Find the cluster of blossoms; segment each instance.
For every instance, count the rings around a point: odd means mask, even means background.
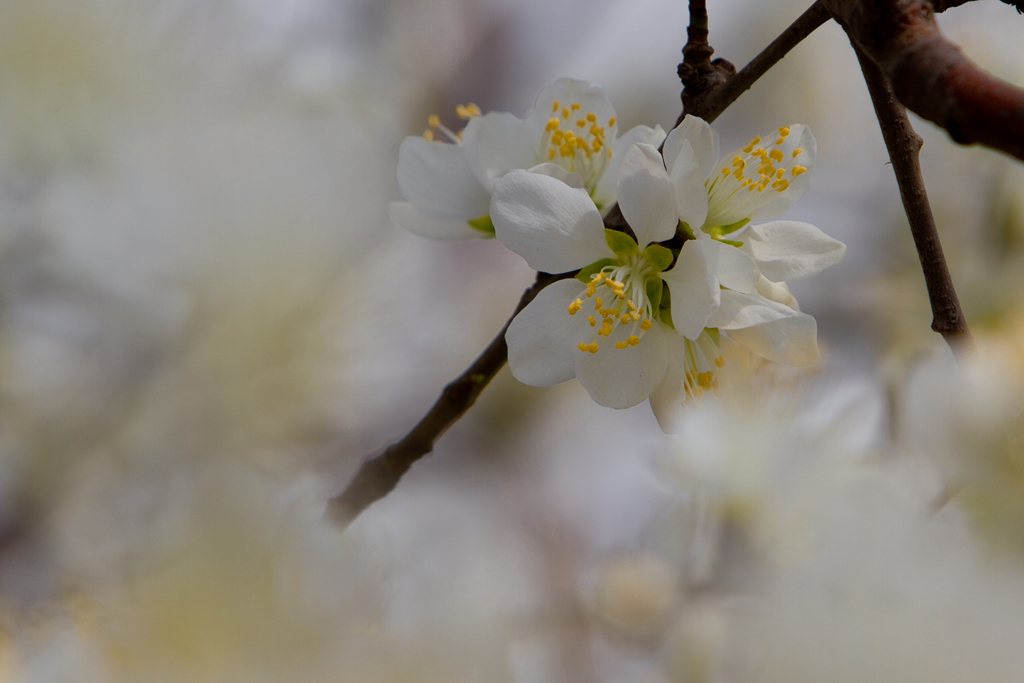
[[[458,239],[490,233],[539,272],[578,274],[548,286],[513,320],[506,335],[512,374],[527,385],[550,386],[576,377],[600,405],[627,408],[648,399],[663,428],[673,431],[682,405],[718,387],[718,373],[725,363],[724,345],[730,340],[769,360],[793,366],[813,365],[819,359],[814,318],[800,311],[785,282],[807,278],[840,261],[846,247],[806,222],[776,221],[751,225],[750,221],[777,217],[807,189],[817,147],[807,126],[793,124],[754,138],[746,147],[720,159],[718,135],[704,120],[689,116],[665,138],[661,130],[639,127],[616,139],[615,114],[600,89],[582,82],[563,79],[545,89],[525,121],[500,112],[472,118],[460,137],[450,133],[454,145],[409,137],[400,149],[399,182],[408,203],[394,203],[391,214],[396,223],[433,238]],[[616,201],[629,231],[606,229],[604,218]]]

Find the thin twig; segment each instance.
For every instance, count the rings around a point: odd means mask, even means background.
[[[505,334],[512,319],[531,302],[543,288],[556,281],[572,277],[573,273],[557,274],[538,273],[535,283],[524,292],[513,314],[498,334],[467,370],[446,386],[439,398],[414,428],[400,440],[388,446],[380,455],[364,462],[344,491],[329,502],[329,513],[342,527],[346,527],[368,506],[387,495],[415,462],[432,451],[438,439],[469,410],[487,385],[506,363],[508,351],[505,339]]]
[[[698,107],[700,113],[684,110],[677,123],[681,122],[685,113],[693,113],[710,122],[716,118],[791,50],[831,17],[822,0],[818,0],[809,8],[747,65],[719,87],[708,92]]]
[[[859,49],[855,47],[898,183],[905,210],[920,260],[933,314],[932,329],[940,334],[957,356],[973,350],[973,339],[962,310],[945,260],[924,183],[919,160],[919,152],[923,142],[912,127],[905,108],[897,101],[892,88],[877,65]]]
[[[995,77],[976,65],[953,43],[942,34],[935,20],[933,5],[929,0],[824,0],[831,14],[846,30],[855,46],[862,50],[880,69],[900,102],[920,116],[946,129],[954,141],[963,144],[979,143],[1024,160],[1024,90]]]

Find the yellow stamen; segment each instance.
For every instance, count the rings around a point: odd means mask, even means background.
[[[579,103],[575,103],[571,104],[571,110],[573,111],[577,111],[581,108],[581,104]]]
[[[563,107],[562,112],[562,118],[564,119],[568,119],[570,115],[570,112],[568,108]]]
[[[743,149],[744,153],[750,154],[756,145],[760,143],[761,139],[760,136],[755,136],[747,146]]]
[[[648,319],[645,319],[641,322],[640,329],[645,331],[650,330],[653,326],[652,322]]]
[[[590,122],[591,123],[595,123],[596,125],[597,119],[596,115],[592,112],[589,112],[586,116],[586,120]]]
[[[615,126],[617,121],[617,117],[613,116],[608,121],[608,127],[610,127]]]
[[[469,104],[456,106],[455,111],[459,118],[470,119],[481,115],[481,110],[476,104],[468,103]]]
[[[628,343],[624,341],[620,341],[615,343],[617,344],[615,345],[617,349],[624,349],[628,347]]]
[[[780,162],[784,159],[784,155],[782,151],[777,149],[774,149],[769,153],[769,157],[776,162]]]
[[[631,346],[637,346],[640,342],[640,337],[636,335],[632,335],[626,338],[626,342]]]
[[[802,148],[797,148],[793,150],[792,155],[794,158],[800,154],[804,151]]]
[[[786,126],[782,127],[781,126],[778,130],[779,135],[783,137],[783,138],[789,135],[790,133],[790,127]]]
[[[552,112],[557,112],[560,107],[560,103],[557,99],[553,101],[552,110]]]
[[[434,139],[434,134],[432,130],[429,129],[425,130],[422,137],[428,141],[433,141]]]
[[[596,318],[593,316],[588,316],[588,318],[587,319],[591,327],[595,327],[596,325]]]
[[[582,128],[586,127],[587,123],[586,121],[581,119],[577,121],[577,127]]]
[[[597,296],[595,299],[595,310],[600,310],[603,305],[603,301],[601,297]]]
[[[807,168],[802,166],[792,166],[791,172],[793,176],[798,176],[807,171]]]
[[[432,128],[438,128],[440,125],[440,121],[439,116],[435,115],[430,115],[428,118],[428,126]]]
[[[561,122],[559,118],[555,117],[551,117],[548,121],[545,130],[550,132],[556,130],[559,126]]]
[[[718,356],[720,357],[715,358],[714,362],[716,366],[720,368],[724,367],[726,363],[724,357],[722,356]]]
[[[572,302],[568,308],[569,315],[575,315],[578,311],[582,309],[582,303],[581,299],[577,298],[574,302]]]

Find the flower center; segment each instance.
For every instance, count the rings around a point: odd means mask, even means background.
[[[628,335],[625,340],[616,342],[615,347],[621,349],[639,345],[644,334],[653,327],[652,321],[658,315],[657,304],[647,295],[648,281],[655,280],[661,284],[656,271],[642,254],[627,256],[621,262],[605,266],[593,274],[586,288],[587,303],[593,302],[593,313],[587,316],[588,324],[596,331],[588,339],[577,344],[581,352],[597,353],[599,349],[598,337],[608,338],[619,327],[629,327]],[[583,310],[585,304],[583,298],[578,298],[568,306],[568,313],[571,317]]]
[[[725,357],[721,353],[716,340],[718,334],[716,330],[705,330],[693,341],[686,339],[685,343],[683,388],[685,393],[685,402],[689,403],[699,400],[707,390],[717,393],[719,386],[718,378],[716,372],[725,366]]]
[[[790,134],[790,127],[778,128],[778,137],[772,145],[763,146],[761,136],[755,136],[747,146],[732,156],[731,160],[720,162],[720,170],[706,182],[709,200],[709,213],[705,225],[711,227],[719,226],[723,221],[732,222],[740,213],[744,219],[765,203],[762,194],[767,190],[782,193],[789,188],[791,180],[807,171],[806,167],[798,164],[796,160],[804,153],[803,149],[795,147],[786,140]]]
[[[571,103],[565,107],[556,99],[552,106],[552,111],[540,142],[540,158],[544,161],[558,164],[568,171],[579,174],[589,192],[593,193],[612,156],[612,149],[606,145],[607,129],[612,129],[618,120],[614,116],[607,120],[607,128],[600,124],[594,112],[584,112],[580,103]]]

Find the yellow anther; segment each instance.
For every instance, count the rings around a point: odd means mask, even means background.
[[[601,309],[599,312],[600,315],[607,320],[613,314],[617,313],[617,310],[613,308],[608,308],[606,309]]]
[[[589,130],[590,134],[598,138],[602,138],[604,134],[604,129],[596,124],[592,124]]]
[[[552,112],[556,112],[561,107],[560,103],[557,99],[553,101],[552,110]]]
[[[794,158],[800,154],[804,151],[802,148],[797,148],[793,150],[792,155]]]
[[[617,117],[613,116],[608,121],[608,127],[611,127],[616,125],[617,121]]]
[[[597,119],[596,114],[592,113],[594,112],[589,112],[586,116],[586,120],[592,123],[596,123]]]
[[[735,156],[731,162],[732,167],[741,167],[739,168],[745,167],[745,162],[743,158],[739,156]]]
[[[481,115],[481,111],[477,105],[472,103],[467,103],[469,104],[456,106],[455,111],[459,118],[470,119]]]
[[[639,321],[641,317],[639,313],[635,311],[634,311],[630,313],[630,317],[635,323],[635,321]]]
[[[582,342],[578,344],[578,349],[582,352],[597,353],[599,349],[598,344],[595,342],[589,344]]]
[[[570,110],[567,108],[562,107],[562,118],[564,119],[568,119],[570,115]]]
[[[783,138],[789,135],[790,133],[790,127],[786,126],[782,127],[781,126],[778,130],[779,135],[783,137]]]
[[[581,108],[581,104],[579,103],[572,103],[571,106],[571,110],[573,111],[577,111]]]
[[[785,143],[785,139],[784,137],[780,137],[775,143],[776,146],[780,146]]]
[[[591,280],[593,283],[598,284],[605,278],[605,274],[599,271],[593,274]]]
[[[588,318],[587,319],[591,327],[595,327],[596,325],[596,318],[593,316],[588,316]]]
[[[428,141],[433,141],[434,139],[434,134],[432,130],[429,129],[425,130],[422,137]]]
[[[772,183],[772,187],[779,192],[783,192],[789,188],[789,181],[782,179],[784,180],[778,180]]]
[[[784,159],[784,155],[782,151],[778,149],[774,149],[769,153],[769,157],[776,162],[780,162]]]
[[[578,345],[579,350],[582,352],[586,352],[589,345],[583,342],[580,342]]]
[[[713,373],[709,371],[710,372],[697,373],[697,383],[700,388],[704,389],[711,388],[713,383],[714,377]]]
[[[756,157],[764,158],[767,156],[767,152],[762,148],[757,148],[750,153]]]
[[[730,168],[728,167],[723,167],[721,171],[723,177],[728,176],[730,173]]]
[[[636,335],[632,335],[626,338],[626,342],[631,346],[637,346],[640,342],[640,337]]]
[[[806,167],[796,165],[791,168],[791,174],[794,176],[798,176],[807,171]]]
[[[643,319],[640,326],[642,330],[646,331],[649,330],[653,327],[651,320],[647,319]]]
[[[577,127],[582,128],[586,127],[587,123],[586,121],[581,119],[577,121]]]
[[[551,117],[548,121],[545,130],[550,132],[556,130],[559,126],[561,122],[559,118],[555,117]]]
[[[428,118],[428,126],[432,128],[438,128],[440,125],[440,121],[439,116],[435,115],[430,115]]]
[[[597,334],[600,336],[609,336],[613,330],[613,324],[606,320],[602,327]]]
[[[588,349],[590,353],[594,354],[598,353],[599,348],[597,343],[596,342],[591,344],[590,348]]]
[[[574,302],[572,302],[568,308],[568,313],[571,315],[575,315],[578,311],[582,309],[582,303],[581,299],[577,298]]]
[[[786,172],[786,170],[781,168],[777,170],[776,176],[778,179],[782,179]]]
[[[723,356],[718,356],[720,357],[715,358],[714,362],[717,367],[721,368],[725,366],[726,362]]]
[[[601,297],[599,296],[595,298],[595,310],[600,310],[603,305],[603,301]]]
[[[742,180],[744,176],[744,172],[742,168],[738,168],[734,171],[733,175],[736,179],[737,180]]]
[[[616,342],[616,348],[621,350],[627,348],[628,346],[627,342],[623,341],[618,341],[620,342]]]
[[[627,324],[631,319],[631,315],[628,311],[627,313],[624,313],[620,319],[620,324]]]
[[[761,139],[760,136],[755,136],[747,146],[743,149],[744,153],[750,154],[756,145],[760,143]]]
[[[628,300],[626,303],[627,307],[632,311],[636,311],[636,307],[637,308],[635,304],[632,300]]]
[[[549,152],[548,157],[549,161],[554,159],[556,155],[556,151],[554,149],[550,149]]]

